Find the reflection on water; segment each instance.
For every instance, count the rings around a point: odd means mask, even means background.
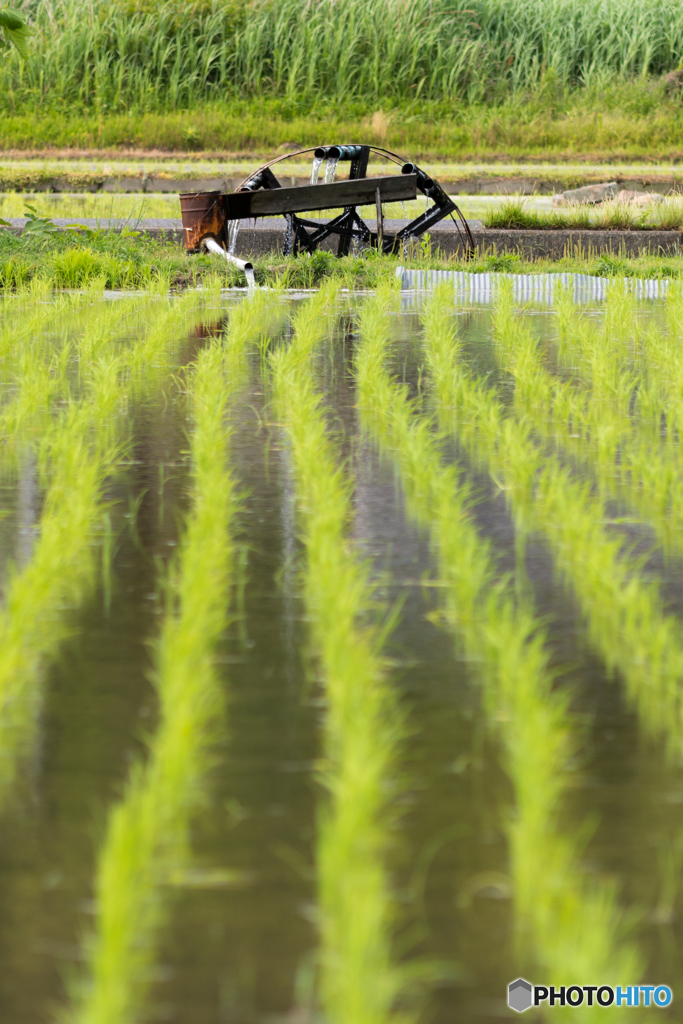
[[[235,615],[219,647],[218,670],[229,706],[228,725],[218,738],[190,841],[191,870],[169,888],[170,920],[162,936],[145,1020],[216,1024],[313,1024],[316,936],[314,853],[317,803],[322,796],[313,775],[321,747],[321,708],[310,678],[292,483],[260,358],[254,353],[249,376],[232,411],[232,468],[244,496],[236,528],[243,570]],[[353,539],[370,562],[381,598],[402,600],[400,625],[388,642],[393,684],[406,714],[411,739],[405,746],[405,784],[391,863],[397,912],[397,956],[438,964],[429,1002],[435,1024],[510,1019],[504,998],[508,981],[524,972],[540,983],[538,950],[519,941],[509,836],[516,796],[506,760],[506,734],[494,726],[475,665],[456,653],[451,634],[441,624],[441,570],[425,531],[409,516],[391,459],[360,434],[352,373],[355,339],[348,321],[318,370],[326,411],[355,476]],[[124,471],[107,483],[114,537],[110,604],[101,588],[69,616],[71,633],[43,677],[38,741],[1,816],[0,850],[0,1020],[5,1024],[44,1024],[64,1002],[66,985],[79,969],[80,939],[91,927],[93,867],[110,807],[157,719],[148,639],[157,635],[163,604],[158,575],[174,549],[188,508],[187,435],[182,403],[152,398],[134,410],[134,444]],[[645,737],[618,676],[610,677],[590,646],[572,595],[555,574],[547,543],[532,532],[524,549],[524,567],[536,611],[546,619],[550,659],[570,697],[578,745],[571,782],[543,849],[564,851],[564,896],[584,898],[575,878],[588,878],[594,891],[613,889],[616,909],[625,911],[630,929],[624,940],[644,963],[644,978],[681,988],[679,894],[683,856],[683,782],[679,765]],[[479,498],[471,511],[478,530],[490,538],[501,573],[514,572],[519,557],[513,520],[500,488],[455,445],[443,448],[444,458],[458,461]],[[0,531],[0,561],[28,559],[41,500],[29,454],[21,463],[17,480],[5,486]],[[511,399],[513,382],[496,360],[488,310],[462,311],[463,357]],[[417,315],[408,313],[396,319],[389,367],[418,396],[424,378]],[[559,915],[541,931],[590,947],[598,931],[578,935]],[[680,590],[677,563],[655,559],[656,573],[674,592]],[[550,314],[532,317],[540,337],[549,329]],[[564,362],[550,345],[550,367],[563,371]],[[206,342],[199,331],[182,360]],[[605,983],[628,985],[638,978],[605,978]],[[657,1019],[676,1019],[675,1003]],[[577,838],[577,828],[588,820],[592,828]]]

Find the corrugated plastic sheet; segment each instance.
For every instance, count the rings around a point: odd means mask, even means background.
[[[620,287],[632,291],[638,299],[658,299],[666,296],[670,281],[665,279],[605,278],[575,273],[518,274],[500,273],[470,273],[463,271],[425,270],[413,270],[398,266],[396,276],[401,280],[401,289],[417,292],[428,292],[444,281],[452,281],[456,297],[465,302],[476,303],[489,303],[495,300],[501,281],[512,281],[513,298],[518,302],[536,302],[544,304],[553,304],[556,286],[561,286],[569,290],[576,303],[603,301],[611,287]]]

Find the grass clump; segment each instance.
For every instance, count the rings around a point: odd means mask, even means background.
[[[366,623],[376,615],[367,568],[360,563],[346,536],[352,509],[350,489],[330,440],[321,403],[311,378],[311,359],[327,332],[326,318],[336,291],[328,285],[295,316],[293,343],[272,357],[276,400],[291,447],[306,558],[305,594],[315,648],[320,660],[326,695],[325,750],[321,778],[329,794],[320,811],[317,856],[321,940],[320,993],[325,1018],[332,1024],[381,1024],[406,1018],[395,1009],[403,978],[391,961],[392,907],[386,865],[390,800],[401,726],[379,652],[382,632]]]
[[[80,232],[55,230],[45,236],[26,233],[18,237],[7,231],[0,230],[0,289],[21,289],[35,280],[44,282],[54,289],[87,287],[97,282],[106,289],[147,289],[158,280],[167,280],[177,288],[192,284],[219,271],[216,261],[206,256],[188,257],[175,242],[149,238],[136,233],[99,230]]]
[[[547,211],[529,210],[524,199],[505,199],[498,207],[485,212],[484,223],[488,228],[509,229],[641,230],[679,230],[683,224],[683,201],[678,198],[669,198],[660,203],[653,203],[646,206],[638,206],[612,199],[596,205],[578,205],[559,208]]]

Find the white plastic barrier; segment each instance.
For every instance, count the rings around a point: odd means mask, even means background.
[[[399,266],[395,272],[401,283],[401,289],[417,292],[428,292],[444,281],[452,281],[457,299],[472,303],[490,303],[495,300],[501,281],[511,281],[514,300],[521,303],[536,302],[551,305],[554,300],[555,286],[562,286],[571,292],[576,303],[603,301],[610,287],[621,287],[634,292],[638,299],[656,299],[665,297],[671,282],[667,279],[604,278],[575,273],[518,274],[500,273],[471,273],[463,271],[428,270],[414,270]]]

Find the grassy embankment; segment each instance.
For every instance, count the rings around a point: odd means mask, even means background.
[[[264,152],[288,145],[365,139],[413,154],[487,158],[514,155],[660,159],[680,156],[682,119],[678,81],[665,83],[661,77],[677,69],[683,57],[683,14],[675,3],[590,2],[507,0],[412,1],[408,9],[389,0],[308,5],[304,0],[197,2],[132,0],[109,4],[97,0],[86,8],[72,0],[27,1],[26,10],[33,29],[30,57],[23,65],[13,53],[0,68],[1,141],[5,149],[53,146],[89,148],[129,147]]]
[[[361,314],[361,344],[357,358],[357,375],[363,424],[398,469],[409,512],[428,533],[439,567],[445,624],[458,638],[458,651],[469,663],[482,687],[491,727],[503,742],[505,766],[514,790],[514,811],[506,823],[519,944],[519,969],[541,968],[550,982],[579,983],[586,971],[597,970],[608,976],[638,976],[643,967],[628,935],[614,885],[598,881],[580,866],[581,845],[575,829],[568,829],[564,810],[567,793],[575,784],[575,758],[584,737],[569,709],[572,696],[559,686],[549,665],[543,628],[528,601],[520,600],[512,582],[502,579],[490,541],[480,535],[470,516],[472,493],[456,469],[442,462],[439,437],[434,435],[429,418],[419,416],[405,386],[391,380],[384,366],[388,353],[390,294],[386,291],[366,304]],[[424,318],[429,347],[458,347],[449,322],[450,297],[443,291],[426,304]],[[583,1009],[584,1020],[624,1019],[624,1010]],[[574,1011],[555,1008],[560,1020]]]
[[[176,243],[102,231],[78,236],[73,233],[50,234],[47,238],[30,235],[18,237],[0,231],[0,295],[16,291],[18,297],[30,287],[64,289],[95,287],[111,289],[144,289],[151,286],[181,290],[217,276],[223,287],[245,287],[244,273],[219,259],[208,255],[187,255]],[[374,254],[338,259],[332,254],[321,251],[311,257],[285,258],[278,254],[259,257],[256,263],[256,279],[259,284],[311,289],[331,277],[347,288],[372,288],[393,278],[398,265],[422,269],[464,270],[469,272],[502,271],[521,273],[568,271],[601,276],[621,275],[650,278],[683,276],[683,256],[598,256],[581,253],[558,260],[524,260],[513,254],[482,253],[470,261],[440,256],[426,237],[406,258],[380,257]]]

